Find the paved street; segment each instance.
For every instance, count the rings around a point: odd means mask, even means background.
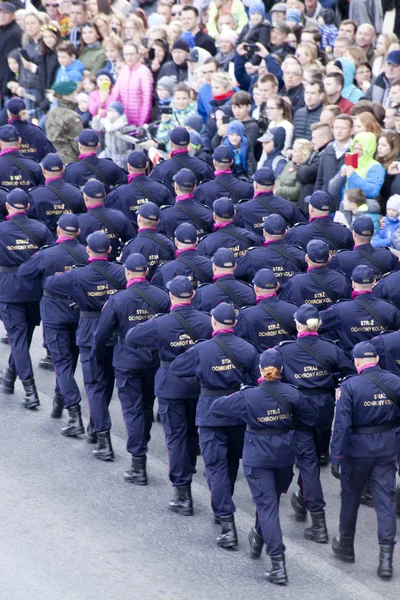
[[[183,517],[170,513],[166,507],[172,491],[168,478],[166,449],[161,424],[154,423],[148,459],[149,487],[137,487],[123,482],[123,473],[130,463],[125,447],[125,431],[118,399],[114,397],[111,408],[113,422],[112,437],[116,458],[113,463],[102,463],[91,456],[93,447],[87,444],[84,435],[79,439],[66,439],[59,434],[62,422],[49,418],[54,375],[36,368],[43,353],[40,328],[36,333],[32,354],[42,406],[33,412],[21,408],[22,387],[19,382],[14,396],[0,395],[1,414],[0,431],[2,454],[0,469],[0,600],[243,600],[251,598],[310,600],[399,600],[400,550],[395,555],[395,578],[390,582],[382,582],[376,575],[378,552],[375,512],[371,509],[361,506],[356,541],[356,564],[347,566],[334,558],[329,545],[318,545],[303,538],[304,525],[295,521],[289,506],[289,495],[283,498],[281,512],[282,524],[287,551],[287,565],[290,584],[284,589],[274,587],[262,578],[269,560],[265,556],[255,561],[248,557],[247,534],[253,522],[253,506],[245,478],[240,474],[235,499],[237,506],[236,520],[240,544],[237,552],[218,549],[214,541],[219,529],[213,524],[209,493],[204,478],[201,460],[193,484],[195,517]],[[331,537],[336,533],[339,507],[339,484],[325,467],[323,475],[323,486],[327,502],[327,521]],[[0,343],[0,367],[5,368],[8,348]],[[87,421],[87,400],[83,402],[84,417]]]

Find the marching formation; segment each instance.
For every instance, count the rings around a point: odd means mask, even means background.
[[[332,551],[342,561],[355,562],[354,541],[359,503],[372,503],[377,513],[379,553],[378,576],[391,578],[396,529],[396,477],[400,452],[400,331],[399,262],[389,249],[371,246],[375,226],[369,216],[359,216],[350,229],[334,221],[332,202],[328,192],[317,191],[305,198],[305,212],[275,193],[275,174],[269,166],[256,170],[252,185],[232,176],[234,156],[229,146],[215,147],[212,170],[202,159],[188,155],[189,132],[180,126],[170,132],[171,157],[152,169],[147,154],[136,149],[129,155],[125,171],[111,160],[97,158],[98,133],[85,129],[79,136],[79,161],[65,167],[59,155],[47,152],[40,164],[20,152],[21,135],[11,123],[0,128],[0,215],[0,314],[10,345],[8,367],[1,375],[1,391],[13,395],[17,376],[24,386],[23,406],[33,411],[40,405],[29,349],[35,327],[42,323],[44,345],[48,355],[41,363],[54,371],[56,380],[51,418],[69,416],[60,433],[67,437],[85,435],[96,459],[110,462],[114,457],[109,407],[115,384],[121,404],[131,462],[123,478],[133,485],[150,485],[145,458],[150,449],[155,397],[165,436],[174,495],[167,508],[180,515],[193,516],[196,501],[190,490],[199,450],[203,459],[213,515],[221,530],[216,543],[222,548],[234,548],[239,544],[235,523],[234,491],[240,460],[256,507],[255,524],[249,535],[250,555],[257,559],[264,548],[272,563],[265,578],[276,585],[288,582],[279,512],[279,497],[288,491],[296,464],[299,476],[290,502],[298,521],[312,520],[303,533],[310,542],[328,543],[320,469],[330,462],[333,475],[341,481],[342,504],[338,535],[332,539]],[[79,360],[91,416],[86,428],[81,413],[82,395],[74,377]],[[397,510],[400,514],[400,490],[397,486]]]

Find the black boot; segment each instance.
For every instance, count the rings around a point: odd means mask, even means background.
[[[323,509],[322,511],[313,513],[313,512],[310,513],[312,521],[312,526],[304,530],[304,537],[310,540],[314,541],[318,543],[327,543],[329,539],[326,524],[325,517],[325,513]]]
[[[340,534],[334,537],[332,543],[332,549],[336,557],[344,562],[355,563],[354,542],[354,537],[346,537]]]
[[[6,394],[14,394],[14,387],[17,375],[16,372],[7,367],[6,371],[0,373],[0,379],[1,391]]]
[[[55,392],[53,398],[51,417],[52,418],[57,418],[57,419],[61,418],[63,411],[64,407],[64,403],[63,399],[61,395]]]
[[[238,540],[237,533],[234,520],[234,514],[229,514],[231,515],[220,516],[221,530],[221,535],[217,537],[217,545],[224,548],[233,548],[238,546]]]
[[[393,566],[392,568],[393,554],[394,546],[390,545],[380,545],[379,565],[378,566],[377,573],[380,578],[386,579],[390,579],[393,574]]]
[[[248,539],[250,548],[250,556],[255,559],[260,557],[264,545],[264,541],[263,537],[258,534],[255,528],[252,528],[249,533]]]
[[[168,507],[170,511],[186,516],[193,516],[193,505],[191,493],[191,488],[189,484],[184,486],[180,486],[174,487],[175,494],[175,498],[170,501]]]
[[[400,485],[398,485],[396,489],[396,513],[399,518],[400,516]]]
[[[97,442],[98,441],[96,432],[93,431],[89,422],[87,426],[86,433],[87,431],[87,443],[90,444],[96,444]]]
[[[39,360],[38,366],[43,369],[51,371],[54,371],[54,368],[50,353],[46,348],[46,357]]]
[[[286,570],[285,559],[284,554],[279,556],[270,556],[271,560],[272,568],[265,573],[265,577],[269,582],[280,585],[284,585],[288,583],[288,578]]]
[[[305,500],[301,492],[300,487],[292,494],[290,502],[293,509],[295,513],[296,521],[305,521],[307,517],[307,512]]]
[[[148,481],[146,469],[147,456],[145,455],[141,457],[136,457],[132,456],[131,465],[131,469],[125,472],[124,477],[125,481],[127,481],[136,485],[144,486],[148,485]]]
[[[3,335],[0,339],[1,343],[8,345],[9,345],[9,340],[7,332],[5,335]]]
[[[370,507],[374,507],[373,501],[369,480],[367,480],[367,482],[364,487],[361,496],[360,500],[360,504]]]
[[[39,407],[40,403],[35,383],[34,378],[22,382],[25,391],[25,395],[22,403],[25,408],[32,409]]]
[[[79,404],[77,404],[68,408],[69,418],[67,426],[61,429],[61,434],[67,437],[73,437],[84,433],[85,431],[84,426],[82,420],[81,412],[81,408]]]
[[[319,462],[320,466],[327,466],[329,463],[329,455],[325,453],[322,453],[319,458]]]
[[[111,442],[110,431],[106,431],[102,432],[97,432],[98,444],[98,448],[95,450],[93,452],[94,457],[100,460],[105,461],[112,461],[114,458],[114,453]]]

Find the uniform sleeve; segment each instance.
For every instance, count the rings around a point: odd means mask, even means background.
[[[246,423],[247,417],[245,395],[245,391],[239,391],[229,396],[225,396],[215,399],[210,410],[214,416],[223,418],[227,417],[236,418]]]
[[[83,126],[81,120],[77,114],[76,117],[71,118],[68,125],[68,128],[64,128],[70,133],[65,137],[70,141],[73,148],[77,155],[79,154],[79,148],[78,143],[76,139],[80,134],[83,130]]]
[[[160,287],[165,287],[164,282],[162,271],[160,266],[158,266],[156,271],[151,280],[151,285],[154,285]]]
[[[74,298],[74,287],[75,275],[76,271],[70,270],[57,275],[54,275],[47,278],[46,279],[44,287],[48,291],[61,296]]]
[[[169,371],[172,375],[183,378],[184,377],[196,377],[196,368],[198,364],[199,360],[198,353],[198,348],[194,345],[176,358],[174,360],[169,367]]]
[[[121,214],[121,218],[119,231],[121,239],[124,243],[127,242],[136,236],[132,223],[125,215]]]
[[[337,360],[338,370],[342,378],[353,375],[357,374],[356,368],[353,363],[341,349],[338,347],[336,348],[337,356]]]
[[[54,245],[54,238],[52,234],[48,228],[46,226],[44,234],[44,240],[42,246]]]
[[[248,281],[252,274],[251,267],[251,259],[248,252],[242,256],[238,259],[235,273],[235,277],[244,281]]]
[[[19,267],[18,272],[18,276],[28,279],[36,279],[42,277],[44,273],[44,260],[42,252],[37,252],[32,256],[24,263]]]
[[[146,322],[140,324],[135,327],[130,329],[127,333],[125,337],[125,343],[129,346],[133,348],[143,347],[150,348],[157,348],[157,327],[154,318]]]
[[[298,243],[297,240],[297,233],[296,228],[291,228],[286,234],[284,238],[285,242],[290,245],[294,245]]]
[[[94,339],[91,356],[98,357],[104,354],[106,346],[116,329],[118,322],[117,316],[114,309],[114,297],[110,297],[102,309],[99,323],[94,335]]]
[[[249,339],[249,333],[247,321],[245,311],[241,309],[237,318],[237,323],[235,327],[235,335],[243,339]]]
[[[313,403],[311,399],[299,392],[297,401],[294,405],[294,412],[298,420],[303,424],[310,427],[314,427],[318,423],[319,413],[317,406]]]
[[[334,305],[324,311],[320,312],[321,324],[319,329],[319,333],[325,333],[332,334],[334,337],[331,339],[335,339],[335,332],[336,334],[336,338],[338,337],[338,333],[336,330],[337,328],[338,310],[336,305]]]
[[[254,348],[253,350],[253,354],[250,367],[249,372],[251,379],[252,384],[256,385],[260,376],[259,363],[259,357],[258,353]]]
[[[345,382],[340,386],[340,396],[336,404],[335,418],[333,432],[331,443],[331,455],[330,459],[333,464],[338,464],[343,456],[344,439],[349,429],[352,425],[352,404],[351,391],[348,387],[349,383]]]
[[[118,189],[116,189],[112,191],[106,196],[104,204],[105,208],[110,208],[112,209],[121,211],[121,205],[120,205]]]

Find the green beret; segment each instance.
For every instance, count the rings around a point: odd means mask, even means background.
[[[77,89],[78,85],[75,81],[71,80],[67,80],[65,81],[57,82],[52,86],[52,90],[53,90],[55,94],[62,96],[71,94]]]

